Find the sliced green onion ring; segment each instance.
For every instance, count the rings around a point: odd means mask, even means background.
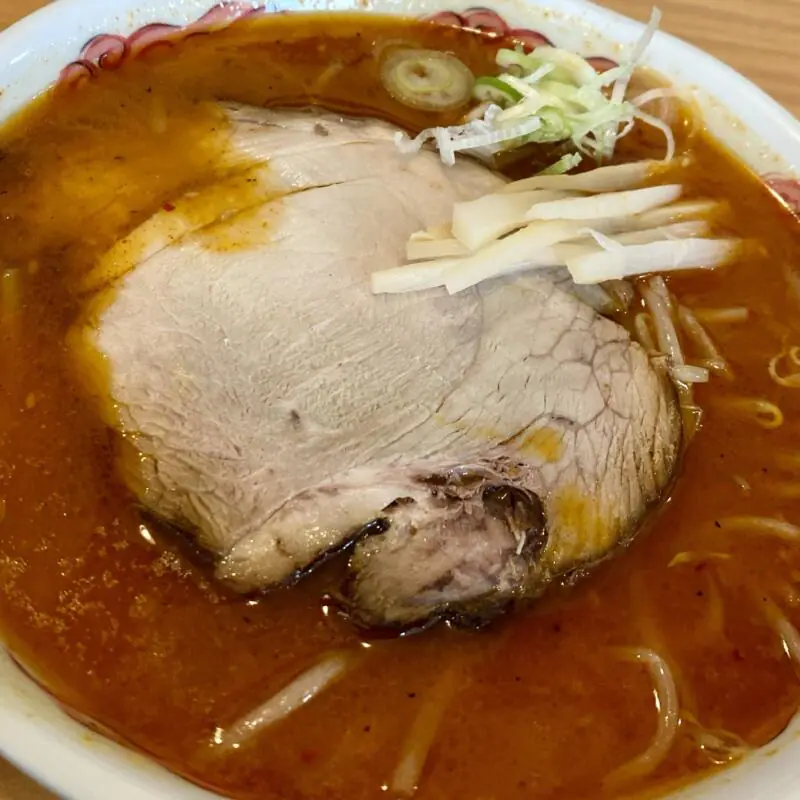
[[[443,111],[455,109],[465,105],[471,99],[474,77],[469,69],[457,58],[451,54],[430,50],[411,49],[395,51],[384,60],[381,70],[381,76],[384,87],[395,99],[409,107],[434,111]]]

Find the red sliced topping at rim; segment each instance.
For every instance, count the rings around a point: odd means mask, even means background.
[[[507,36],[516,44],[522,45],[525,50],[529,52],[540,46],[552,46],[552,42],[544,35],[536,31],[528,29],[516,28],[508,31]]]
[[[445,25],[453,27],[465,27],[466,24],[464,19],[457,13],[449,11],[442,11],[425,18],[429,22],[436,24]]]
[[[62,70],[59,81],[63,85],[72,87],[76,87],[88,81],[94,77],[96,70],[95,66],[92,62],[82,60],[73,62],[69,64]]]
[[[97,75],[96,67],[102,69],[115,69],[129,57],[135,57],[157,46],[171,46],[184,39],[216,30],[244,18],[271,13],[289,13],[277,9],[272,4],[254,7],[251,0],[230,0],[216,4],[194,23],[184,27],[158,23],[148,25],[134,32],[130,37],[108,34],[96,36],[83,47],[80,59],[65,67],[60,81],[74,86]],[[539,46],[554,46],[547,36],[537,31],[525,28],[511,28],[501,15],[487,7],[472,7],[461,13],[444,10],[423,18],[431,23],[474,30],[492,37],[503,37],[511,44],[521,46],[527,53]],[[617,66],[613,60],[602,57],[587,59],[599,73]]]
[[[469,8],[462,15],[464,22],[464,26],[476,30],[487,33],[493,33],[499,35],[504,35],[508,33],[509,27],[501,16],[490,9],[482,7]]]
[[[240,0],[239,1],[220,3],[213,7],[200,18],[195,24],[197,26],[204,26],[224,24],[240,19],[251,14],[255,11],[262,10],[253,7],[253,3]]]
[[[120,65],[126,56],[128,48],[127,42],[124,37],[113,35],[100,35],[95,37],[85,45],[81,54],[83,60],[94,63],[104,69],[113,69]]]
[[[599,73],[603,73],[618,66],[617,62],[604,57],[590,57],[585,60]]]
[[[184,33],[184,29],[177,26],[162,24],[152,24],[139,29],[129,37],[128,44],[131,56],[135,57],[159,45],[166,45],[170,46]]]

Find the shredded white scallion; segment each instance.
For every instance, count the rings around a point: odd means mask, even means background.
[[[632,104],[636,106],[637,108],[651,103],[657,100],[679,97],[679,93],[673,88],[662,87],[648,90],[639,95],[631,100]]]
[[[611,101],[618,104],[623,100],[635,68],[640,62],[646,50],[656,33],[660,24],[662,15],[660,9],[653,7],[649,21],[642,35],[635,44],[631,56],[624,65],[620,65],[620,74],[613,85]]]
[[[664,162],[669,162],[674,158],[676,150],[676,144],[674,135],[669,125],[659,118],[653,115],[638,110],[633,114],[634,118],[645,123],[650,126],[655,128],[662,132],[666,141],[666,152],[664,158]]]
[[[434,140],[443,162],[448,165],[455,165],[455,153],[468,150],[474,151],[474,155],[491,157],[502,143],[513,140],[523,139],[538,130],[542,123],[538,118],[528,118],[506,126],[494,126],[497,106],[489,106],[482,119],[475,119],[458,126],[429,128],[422,131],[412,139],[402,132],[396,133],[394,139],[395,144],[401,153],[408,155],[417,154],[428,141]]]
[[[610,99],[611,104],[619,106],[623,103],[629,83],[635,69],[639,65],[646,50],[655,35],[661,20],[661,11],[657,8],[653,8],[649,22],[641,36],[635,44],[630,57],[613,72],[614,82]],[[603,150],[602,155],[606,158],[610,158],[613,153],[617,138],[617,126],[609,125],[602,135]],[[606,74],[605,78],[608,80],[610,76]]]
[[[495,60],[503,72],[497,76],[486,76],[476,79],[473,95],[480,105],[467,114],[462,125],[426,129],[413,140],[401,135],[395,141],[403,153],[416,153],[428,141],[434,140],[444,163],[452,166],[457,152],[466,151],[477,157],[490,159],[499,151],[533,143],[570,142],[578,154],[585,154],[602,161],[613,155],[617,141],[632,130],[637,121],[656,127],[664,133],[667,143],[665,160],[671,160],[675,149],[674,137],[668,125],[662,120],[640,109],[648,98],[639,97],[639,106],[625,97],[632,74],[639,65],[659,23],[661,13],[655,9],[647,26],[633,47],[629,58],[621,65],[600,75],[588,61],[575,53],[548,46],[539,46],[529,54],[501,48]],[[568,171],[577,163],[561,158],[552,168],[554,172]]]

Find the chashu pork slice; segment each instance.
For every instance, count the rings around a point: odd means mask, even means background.
[[[120,431],[139,456],[130,483],[148,509],[191,534],[216,557],[216,577],[245,594],[292,582],[325,558],[353,543],[344,593],[354,620],[369,626],[417,626],[431,619],[486,620],[518,598],[538,595],[555,578],[604,558],[631,539],[671,481],[680,452],[681,423],[672,388],[623,328],[578,300],[563,272],[540,272],[494,281],[451,297],[443,290],[375,297],[370,290],[371,272],[401,265],[410,233],[449,220],[454,202],[477,197],[501,185],[503,179],[468,159],[447,168],[432,151],[403,157],[392,142],[397,129],[378,121],[351,119],[319,111],[287,111],[225,106],[231,128],[219,180],[174,202],[175,211],[158,213],[115,247],[86,280],[98,313],[81,333],[107,358]]]

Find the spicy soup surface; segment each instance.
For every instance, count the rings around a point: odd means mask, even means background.
[[[365,641],[320,600],[338,581],[342,564],[332,563],[296,586],[253,601],[237,597],[213,583],[201,562],[145,515],[116,475],[114,438],[75,374],[66,337],[82,306],[75,286],[108,247],[145,218],[209,174],[214,130],[220,121],[205,102],[223,99],[259,105],[320,105],[350,113],[383,117],[412,131],[457,120],[401,106],[382,90],[375,53],[393,41],[453,52],[477,74],[491,74],[499,41],[472,32],[372,15],[314,15],[252,21],[169,48],[157,48],[78,87],[53,91],[5,128],[0,139],[0,508],[0,625],[13,653],[69,708],[199,783],[236,798],[379,798],[401,756],[410,727],[443,672],[452,669],[459,679],[427,759],[418,798],[587,798],[656,792],[719,766],[728,757],[703,746],[697,730],[714,730],[751,747],[767,743],[785,727],[800,702],[800,683],[761,604],[766,595],[800,624],[800,548],[788,540],[725,524],[733,516],[759,516],[800,523],[800,490],[792,460],[800,439],[800,392],[770,379],[769,360],[800,340],[793,267],[800,264],[800,228],[760,183],[693,125],[681,126],[680,150],[692,157],[679,178],[692,194],[728,201],[721,227],[758,244],[729,269],[671,277],[669,286],[681,303],[697,311],[745,306],[747,321],[709,323],[708,329],[732,367],[732,380],[715,379],[695,391],[703,423],[691,442],[670,499],[628,550],[575,586],[553,591],[534,606],[475,634],[439,628],[406,639]],[[258,705],[333,649],[364,650],[358,666],[318,698],[238,751],[223,753],[213,746],[215,733]],[[676,678],[684,721],[669,755],[655,772],[619,787],[602,783],[609,771],[646,751],[658,724],[651,679],[641,666],[619,658],[619,647],[649,647],[668,661]],[[660,140],[634,132],[618,151],[624,160],[660,155]],[[732,402],[743,398],[764,399],[781,409],[782,423],[774,427]],[[514,178],[536,171],[533,161],[513,166]]]

